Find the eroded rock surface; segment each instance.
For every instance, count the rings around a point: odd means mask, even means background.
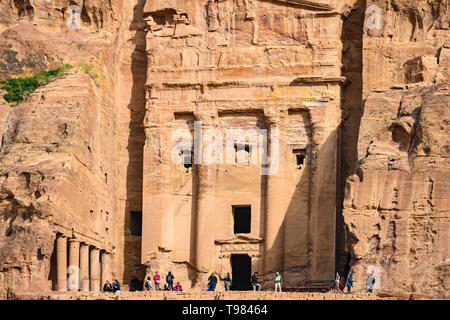
[[[448,26],[448,1],[395,1],[389,2],[369,1],[367,6],[376,5],[387,10],[379,30],[367,28],[367,18],[364,39],[364,103],[358,142],[358,168],[348,180],[345,191],[344,212],[347,246],[352,255],[352,262],[360,277],[366,278],[370,272],[375,272],[379,289],[401,292],[415,292],[442,298],[449,298],[449,238],[450,234],[449,215],[449,120],[450,113],[448,59],[449,24]]]
[[[445,84],[406,90],[389,91],[370,94],[366,102],[359,140],[360,166],[358,173],[350,177],[347,184],[344,215],[349,243],[356,268],[356,273],[363,277],[369,272],[374,271],[378,274],[381,288],[387,290],[411,291],[432,296],[448,298],[449,282],[449,239],[450,235],[449,204],[448,194],[450,169],[449,154],[449,124],[450,86]]]
[[[53,82],[30,96],[27,102],[11,109],[6,124],[1,153],[1,206],[2,216],[0,249],[3,287],[20,288],[24,290],[48,290],[51,286],[53,275],[50,270],[56,231],[83,241],[91,241],[106,250],[112,251],[112,237],[104,229],[112,227],[116,210],[113,190],[115,183],[113,174],[105,182],[105,174],[114,172],[113,141],[113,119],[101,110],[94,81],[86,75],[78,75],[74,74]]]

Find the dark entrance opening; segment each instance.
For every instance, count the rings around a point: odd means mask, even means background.
[[[245,233],[251,233],[251,207],[249,206],[241,206],[239,207],[234,207],[233,209],[234,221],[234,234]]]
[[[54,291],[58,290],[57,289],[57,264],[56,251],[57,242],[55,238],[54,243],[53,250],[52,254],[50,258],[50,271],[48,276],[48,280],[51,281],[51,289]]]
[[[252,288],[250,280],[251,276],[251,258],[247,255],[235,255],[231,255],[232,277],[232,285],[231,290],[236,291],[244,291],[251,290]]]
[[[140,280],[136,278],[133,278],[135,279],[131,280],[129,289],[131,292],[138,291],[143,291],[143,280]]]

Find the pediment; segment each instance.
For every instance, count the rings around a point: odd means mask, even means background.
[[[233,238],[229,239],[217,240],[214,242],[217,244],[234,244],[253,243],[261,243],[263,240],[260,238],[256,238],[243,235],[238,235]]]

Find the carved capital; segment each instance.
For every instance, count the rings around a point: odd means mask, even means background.
[[[212,99],[210,95],[208,93],[208,84],[206,83],[201,83],[200,86],[200,94],[198,98],[197,97],[197,102],[205,102],[212,101]]]
[[[154,99],[158,100],[159,99],[157,94],[160,89],[160,86],[156,84],[148,84],[146,88],[146,99],[149,100]]]
[[[244,0],[244,2],[246,10],[246,20],[254,20],[256,19],[257,11],[257,5],[256,0]]]
[[[146,112],[152,112],[155,108],[157,104],[158,100],[159,99],[153,98],[149,98],[151,99],[147,99],[146,103],[146,107],[145,108]]]
[[[212,112],[200,112],[196,114],[196,121],[200,121],[203,128],[208,128],[215,127],[216,125],[216,112],[214,111],[210,111]]]
[[[207,18],[208,27],[208,31],[211,32],[218,30],[220,25],[218,17],[218,10],[217,3],[213,0],[209,0],[207,6],[207,14],[208,14]]]
[[[268,114],[270,115],[266,115],[266,119],[265,120],[268,127],[269,128],[279,128],[280,118],[278,114]]]

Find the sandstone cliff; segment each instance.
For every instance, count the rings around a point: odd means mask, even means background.
[[[331,183],[313,185],[311,205],[319,214],[310,221],[309,205],[299,206],[298,201],[306,201],[310,187],[297,187],[297,173],[287,172],[294,185],[282,196],[288,198],[287,219],[268,227],[281,229],[274,241],[285,256],[285,263],[275,263],[277,268],[284,268],[290,285],[334,267],[330,258],[336,251],[336,271],[345,272],[351,266],[356,272],[356,288],[363,289],[368,273],[375,271],[377,279],[377,290],[389,295],[421,294],[426,297],[449,298],[450,286],[450,162],[449,124],[450,120],[450,21],[448,0],[331,0],[159,0],[61,0],[0,0],[0,80],[31,76],[67,63],[75,67],[66,75],[37,90],[22,104],[12,107],[0,96],[0,133],[3,137],[0,152],[0,298],[12,297],[19,292],[49,292],[56,289],[56,237],[63,235],[112,255],[112,277],[119,279],[127,288],[140,288],[148,258],[152,243],[131,232],[131,212],[143,212],[143,191],[154,188],[148,176],[155,172],[152,162],[145,162],[144,145],[152,138],[148,134],[157,121],[168,121],[165,112],[181,111],[174,124],[189,127],[184,107],[193,109],[186,101],[193,96],[201,100],[238,98],[263,99],[292,98],[298,102],[306,96],[327,95],[337,112],[327,114],[319,108],[311,125],[316,129],[341,123],[337,130],[321,131],[312,141],[317,144],[329,140],[334,149],[324,151],[328,159],[308,168],[313,174],[301,180],[303,184],[319,176]],[[196,280],[197,272],[189,232],[178,232],[174,241],[164,232],[150,228],[158,255],[152,257],[151,270],[173,270],[186,288],[204,283]],[[173,193],[185,194],[175,205],[178,211],[174,224],[182,230],[191,225],[191,217],[179,209],[195,207],[188,199],[194,192],[175,187]],[[149,111],[154,101],[152,90],[164,100],[182,102],[178,109],[170,103]],[[79,26],[67,30],[73,4],[79,8]],[[187,171],[169,172],[180,185],[189,185]],[[302,135],[308,128],[299,115],[294,126]],[[261,83],[289,79],[286,89]],[[256,82],[259,89],[253,91],[236,78]],[[239,120],[247,126],[262,120],[244,117]],[[251,241],[263,243],[265,230],[260,231]],[[311,83],[325,80],[334,82],[316,85],[318,90],[310,90]],[[229,182],[239,191],[244,179]],[[298,210],[306,211],[300,220],[294,216]],[[223,247],[237,245],[224,240]],[[261,252],[254,250],[254,257],[260,258]],[[231,190],[218,186],[225,194]],[[316,147],[314,160],[321,150]],[[249,102],[246,111],[255,107]],[[278,107],[286,102],[273,102]],[[291,81],[300,77],[300,84]]]
[[[378,288],[393,293],[413,292],[439,298],[449,298],[449,238],[450,234],[449,211],[449,107],[449,32],[448,1],[392,1],[388,2],[368,1],[368,5],[377,4],[387,12],[381,29],[375,30],[366,27],[364,38],[364,74],[363,93],[365,100],[363,108],[358,143],[358,165],[354,175],[348,179],[345,191],[344,214],[347,244],[357,276],[363,280],[372,272],[376,273]],[[364,287],[364,282],[359,282],[360,287]]]
[[[127,15],[127,26],[133,19],[133,6],[116,1],[59,1],[56,5],[48,1],[1,1],[0,38],[0,79],[25,77],[69,63],[74,67],[68,74],[31,94],[23,104],[11,109],[3,99],[1,105],[1,126],[3,137],[0,160],[1,177],[0,298],[12,294],[10,290],[49,291],[55,288],[55,239],[57,234],[63,234],[106,251],[116,254],[113,259],[121,259],[123,245],[118,246],[119,233],[123,233],[124,223],[115,223],[120,219],[116,186],[117,162],[116,152],[122,148],[117,138],[121,129],[117,121],[115,83],[119,77],[120,67],[116,63],[127,37],[128,29],[121,29],[121,36],[116,39],[118,20]],[[66,24],[68,7],[75,4],[81,8],[81,30],[67,30]]]
[[[114,193],[109,192],[114,188],[114,178],[105,179],[105,173],[114,173],[114,159],[110,150],[114,148],[113,141],[113,119],[104,111],[96,95],[96,85],[87,75],[68,75],[65,79],[58,80],[31,95],[26,103],[12,109],[7,118],[1,153],[1,179],[2,183],[1,200],[2,219],[1,230],[1,260],[3,286],[28,290],[40,290],[45,291],[49,289],[48,280],[51,280],[50,265],[55,237],[54,231],[59,228],[67,229],[68,234],[79,233],[79,238],[87,237],[95,239],[111,246],[110,234],[105,233],[105,228],[109,228],[116,212]]]
[[[410,292],[444,298],[448,298],[450,273],[449,256],[449,243],[450,231],[448,190],[450,169],[449,164],[449,121],[450,87],[449,83],[406,90],[385,91],[370,94],[365,104],[359,140],[360,162],[358,173],[348,179],[344,211],[348,244],[353,258],[356,274],[363,279],[372,271],[376,272],[380,288],[387,291]]]

